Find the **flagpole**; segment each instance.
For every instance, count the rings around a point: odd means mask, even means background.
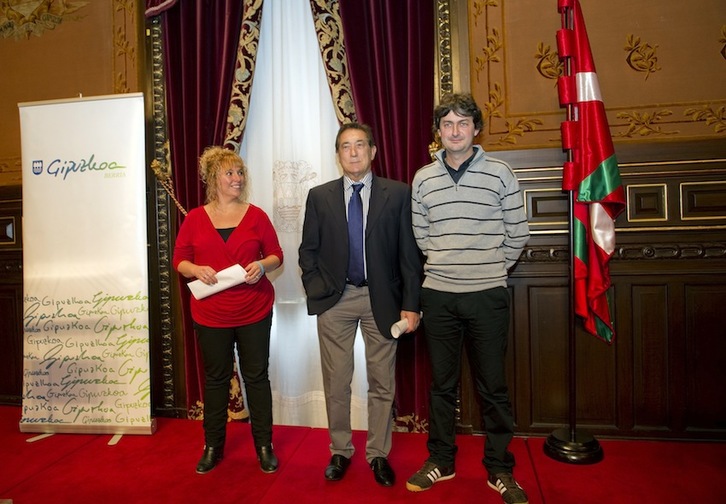
[[[547,438],[543,447],[545,454],[557,461],[575,464],[591,464],[599,462],[603,459],[603,451],[598,441],[588,432],[577,429],[576,372],[577,367],[576,350],[576,316],[574,304],[575,297],[574,210],[574,190],[568,190],[569,265],[569,295],[568,354],[569,404],[569,427],[554,430]],[[562,28],[572,28],[572,6],[568,0],[558,0],[558,8],[562,14]],[[568,103],[566,107],[568,121],[576,120],[572,104]],[[564,59],[565,75],[571,75],[571,58]],[[572,149],[567,149],[567,161],[572,163],[573,159]]]

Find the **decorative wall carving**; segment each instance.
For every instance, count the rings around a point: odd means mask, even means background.
[[[19,38],[35,36],[42,36],[46,30],[52,30],[65,21],[80,19],[84,15],[78,12],[90,2],[88,1],[69,1],[55,2],[47,0],[5,0],[0,3],[0,37],[7,38]]]
[[[702,121],[707,125],[712,126],[715,133],[726,133],[726,106],[721,106],[716,108],[707,104],[702,106],[699,108],[687,108],[684,113],[694,121],[697,122]]]
[[[658,46],[641,42],[641,38],[631,34],[627,36],[627,42],[624,48],[627,54],[626,61],[629,67],[635,71],[640,72],[645,74],[645,81],[653,73],[661,70],[656,52]]]
[[[726,96],[723,91],[726,80],[726,27],[723,23],[723,0],[697,0],[687,5],[683,1],[646,2],[581,0],[583,11],[611,130],[617,149],[618,143],[640,143],[655,140],[679,141],[708,138],[726,138]],[[488,150],[499,150],[555,147],[560,144],[560,124],[566,115],[558,103],[556,79],[562,70],[556,54],[555,34],[561,23],[555,4],[538,0],[520,0],[513,2],[498,0],[468,0],[469,60],[471,91],[484,112],[487,124],[478,141]],[[440,4],[457,4],[456,0],[440,0],[439,11],[446,10]],[[451,82],[447,77],[442,86]]]
[[[113,49],[113,86],[115,94],[127,93],[136,88],[137,57],[136,38],[137,29],[136,8],[136,2],[132,0],[113,0],[113,7]]]
[[[669,260],[720,259],[726,259],[726,246],[722,243],[664,243],[649,245],[624,245],[616,247],[612,261],[623,260],[647,260],[651,261],[658,260]],[[569,259],[569,252],[567,246],[554,245],[556,246],[536,246],[527,248],[520,259],[521,263],[566,263]]]

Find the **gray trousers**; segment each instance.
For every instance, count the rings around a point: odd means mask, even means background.
[[[374,457],[387,457],[390,451],[393,420],[393,404],[395,393],[395,368],[397,341],[384,338],[377,329],[372,313],[368,288],[346,285],[346,289],[337,304],[319,316],[317,320],[324,388],[329,429],[331,454],[339,454],[350,458],[355,451],[351,437],[351,384],[354,368],[354,345],[357,327],[360,323],[365,347],[368,388],[367,406],[368,410],[368,430],[366,446],[366,459],[369,463]]]

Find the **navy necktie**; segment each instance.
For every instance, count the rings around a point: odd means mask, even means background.
[[[355,285],[361,285],[365,280],[363,252],[363,207],[360,192],[363,186],[363,183],[352,184],[353,191],[348,206],[348,218],[349,252],[348,280]]]

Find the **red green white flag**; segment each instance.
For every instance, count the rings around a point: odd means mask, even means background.
[[[558,82],[561,105],[571,105],[571,117],[562,126],[563,147],[571,151],[571,160],[564,164],[562,190],[573,191],[573,220],[575,313],[582,318],[585,330],[609,343],[613,341],[615,334],[608,291],[610,286],[609,261],[615,250],[615,218],[625,209],[625,198],[598,80],[579,0],[557,0],[560,12],[572,9],[572,28],[566,27],[558,32],[558,49],[562,59],[570,57],[570,73]]]

